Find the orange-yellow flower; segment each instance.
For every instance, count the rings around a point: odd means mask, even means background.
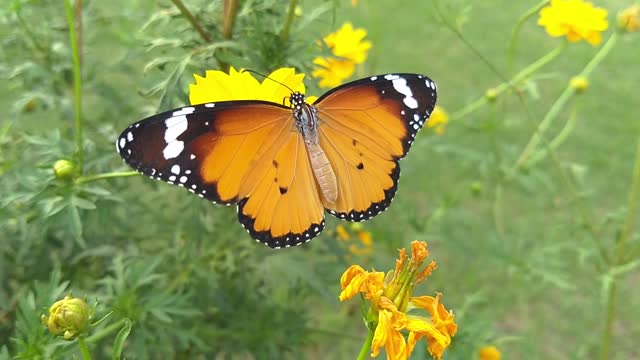
[[[501,358],[501,353],[497,347],[493,346],[485,346],[479,350],[478,357],[479,360],[500,360]]]
[[[405,359],[411,355],[417,341],[424,337],[428,344],[428,351],[436,359],[441,359],[443,353],[450,343],[457,330],[452,311],[447,311],[440,301],[441,293],[435,297],[427,296],[411,297],[414,286],[425,279],[436,267],[435,262],[426,263],[429,253],[426,242],[413,241],[411,248],[411,257],[407,257],[405,249],[400,250],[395,269],[384,276],[383,272],[369,272],[357,265],[353,265],[346,270],[341,279],[342,290],[339,300],[344,301],[360,293],[370,302],[369,310],[365,317],[365,323],[376,323],[371,348],[373,357],[378,356],[380,348],[384,347],[387,354],[387,359]],[[425,310],[428,316],[409,313],[417,309]],[[404,336],[402,330],[410,332],[407,340]]]
[[[238,71],[231,66],[229,74],[218,70],[207,70],[204,77],[194,74],[196,84],[190,84],[189,91],[189,96],[191,105],[232,100],[263,100],[282,104],[284,99],[286,99],[285,105],[290,105],[288,98],[291,94],[291,90],[281,84],[283,84],[295,91],[305,94],[305,86],[303,82],[304,74],[296,74],[295,68],[280,68],[270,74],[261,82],[254,78],[252,74],[248,72]],[[308,97],[307,102],[312,103],[318,97]]]
[[[543,26],[548,34],[553,37],[560,37],[565,36],[570,42],[577,42],[583,39],[595,46],[601,43],[602,39],[601,33],[605,31],[608,27],[607,16],[607,11],[602,8],[594,7],[591,3],[580,0],[551,0],[550,5],[543,8],[540,12],[540,17],[537,24]]]
[[[629,32],[640,31],[640,6],[638,3],[627,8],[620,12],[618,16],[618,22],[619,28],[625,31]]]
[[[312,61],[316,66],[315,70],[312,72],[312,76],[320,79],[319,86],[325,88],[338,86],[346,79],[353,75],[356,65],[363,63],[366,59],[368,50],[371,48],[371,42],[364,40],[367,34],[366,30],[359,28],[354,28],[352,24],[347,22],[337,31],[326,36],[323,40],[324,44],[331,52],[333,56],[323,57],[317,57]]]

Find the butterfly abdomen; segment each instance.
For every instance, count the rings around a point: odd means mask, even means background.
[[[338,195],[337,184],[337,180],[334,172],[326,155],[322,149],[318,144],[307,144],[307,145],[311,166],[316,179],[324,197],[329,203],[335,203]]]

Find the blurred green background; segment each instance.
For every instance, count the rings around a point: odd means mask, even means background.
[[[333,230],[342,222],[330,217],[323,235],[302,247],[275,251],[252,241],[236,221],[235,209],[213,206],[176,188],[138,176],[77,183],[54,178],[52,167],[56,160],[74,157],[73,71],[64,2],[13,0],[1,4],[0,106],[3,110],[0,131],[0,283],[0,358],[68,358],[78,349],[46,333],[39,314],[70,290],[97,305],[96,318],[114,312],[91,332],[105,335],[89,343],[95,358],[109,358],[117,331],[108,327],[127,317],[134,323],[123,352],[126,358],[354,359],[365,337],[357,300],[342,304],[338,300],[340,274],[352,263],[382,271],[391,270],[398,250],[415,239],[426,240],[440,268],[414,292],[430,296],[441,291],[447,308],[454,311],[460,329],[444,359],[474,359],[480,346],[497,345],[505,359],[595,359],[601,349],[612,276],[619,270],[610,357],[616,359],[640,358],[640,292],[635,261],[618,268],[603,261],[597,249],[613,250],[625,220],[629,188],[640,126],[636,109],[640,85],[638,33],[623,36],[590,78],[590,86],[564,109],[548,133],[556,135],[575,107],[578,123],[565,144],[541,162],[505,182],[503,178],[553,102],[599,49],[583,42],[569,45],[557,59],[515,87],[522,97],[510,94],[448,125],[443,136],[423,130],[402,166],[399,191],[389,210],[363,225],[374,241],[371,255],[352,255]],[[532,1],[444,1],[440,5],[449,21],[458,22],[464,38],[501,72],[498,76],[436,16],[433,2],[362,1],[354,8],[346,1],[321,2],[303,1],[285,52],[273,38],[285,18],[288,1],[241,1],[235,35],[248,50],[222,53],[231,65],[269,72],[272,66],[294,65],[309,73],[315,42],[347,21],[367,30],[374,47],[354,78],[389,72],[425,73],[438,83],[439,103],[450,115],[509,78],[507,51],[512,30],[519,17],[537,3]],[[191,74],[218,67],[215,57],[199,54],[181,70],[180,57],[204,44],[170,1],[118,0],[109,2],[84,1],[82,57],[85,176],[127,170],[112,146],[121,129],[146,116],[184,103]],[[525,23],[518,39],[514,70],[521,69],[561,44],[535,24],[537,15]],[[221,29],[221,1],[184,1],[216,42]],[[597,1],[609,11],[610,33],[614,31],[616,13],[631,3],[623,0]],[[629,253],[637,259],[638,235],[634,232]],[[309,94],[322,93],[309,79]],[[413,353],[415,359],[427,358],[423,348]]]

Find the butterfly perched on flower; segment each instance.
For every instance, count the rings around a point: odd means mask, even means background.
[[[318,235],[324,228],[326,211],[339,218],[354,221],[367,220],[387,209],[396,192],[400,170],[398,161],[406,155],[418,131],[428,119],[436,103],[436,84],[426,76],[415,74],[386,74],[361,79],[334,88],[312,102],[305,97],[302,82],[277,102],[262,100],[239,100],[202,102],[202,91],[192,87],[192,105],[157,114],[133,124],[123,131],[116,143],[117,150],[127,164],[144,175],[183,187],[200,197],[221,204],[237,204],[238,219],[253,238],[273,248],[288,247],[306,242]],[[291,78],[294,69],[281,69],[271,74],[263,83],[274,83],[283,72]],[[226,85],[218,81],[217,86]]]

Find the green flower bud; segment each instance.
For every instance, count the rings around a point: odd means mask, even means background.
[[[76,167],[74,162],[70,160],[59,160],[54,163],[53,168],[54,173],[57,179],[67,179],[71,177],[74,173],[76,171]]]
[[[495,101],[498,95],[498,93],[496,89],[494,88],[490,88],[485,91],[485,96],[488,101],[491,102]]]
[[[49,332],[57,336],[62,336],[66,340],[73,340],[79,335],[86,331],[89,325],[89,308],[86,302],[80,298],[74,298],[68,294],[65,298],[54,303],[49,310],[49,316],[41,315],[41,321],[48,328]]]

